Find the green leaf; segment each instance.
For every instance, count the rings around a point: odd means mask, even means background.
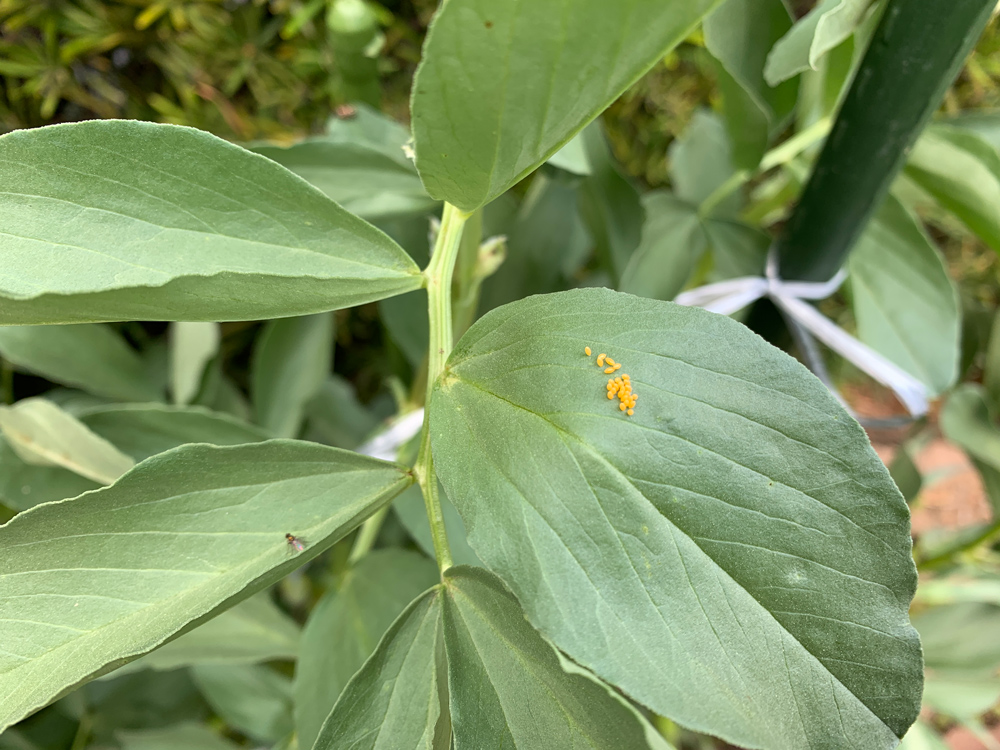
[[[210,322],[175,322],[170,327],[170,383],[174,404],[188,404],[195,398],[202,382],[206,367],[218,352],[221,338],[219,324]]]
[[[927,722],[919,719],[909,730],[897,750],[949,750],[948,746]]]
[[[472,549],[518,596],[532,624],[572,658],[660,714],[736,744],[760,747],[893,747],[918,714],[921,682],[920,644],[906,617],[917,578],[910,554],[908,509],[861,429],[805,368],[727,317],[596,288],[524,299],[486,315],[461,339],[433,393],[430,422],[434,459],[442,483],[466,522]],[[605,397],[607,376],[584,353],[585,345],[622,363],[640,397],[631,418]]]
[[[853,305],[860,340],[923,382],[936,394],[946,390],[957,380],[961,333],[961,317],[958,295],[939,252],[916,221],[891,194],[873,218],[850,256],[849,266]]]
[[[31,398],[20,401],[13,407],[0,407],[0,430],[13,451],[25,462],[37,466],[52,466],[67,469],[98,483],[109,484],[133,467],[136,462],[109,442],[96,434],[74,417],[54,404],[42,398]]]
[[[239,746],[221,736],[207,727],[199,724],[179,724],[166,728],[141,731],[126,731],[115,733],[123,750],[175,750],[180,747],[189,750],[236,750]]]
[[[22,326],[0,327],[0,355],[15,366],[64,385],[78,387],[95,395],[130,401],[155,401],[163,399],[163,394],[147,379],[141,357],[110,327],[103,325],[77,325],[73,326]]]
[[[953,213],[994,250],[1000,252],[1000,156],[995,147],[976,134],[965,129],[944,125],[932,125],[923,134],[910,152],[905,173],[937,200],[940,205]]]
[[[411,603],[386,632],[373,655],[347,685],[326,721],[313,748],[317,750],[395,750],[399,748],[421,748],[425,750],[448,750],[451,746],[451,729],[447,707],[448,687],[442,640],[440,592],[436,589],[428,592]]]
[[[569,6],[561,0],[448,0],[437,12],[424,43],[423,58],[413,84],[412,119],[418,169],[429,194],[469,212],[489,202],[531,172],[562,147],[685,36],[719,0],[632,0],[611,4],[598,0],[581,0]]]
[[[802,71],[818,69],[819,59],[850,36],[863,18],[871,0],[822,0],[793,26],[775,44],[767,58],[764,75],[768,84],[775,86]]]
[[[735,165],[745,170],[756,168],[766,149],[771,131],[788,117],[796,103],[797,81],[789,81],[772,88],[764,79],[763,72],[767,54],[776,41],[792,27],[792,20],[782,0],[726,0],[704,22],[705,46],[720,63],[722,71],[719,82],[727,131],[733,144],[733,158]]]
[[[304,417],[307,403],[317,394],[329,375],[333,365],[334,321],[331,313],[281,319],[268,322],[255,344],[251,369],[251,393],[257,422],[267,430],[278,437],[294,437],[298,435]]]
[[[430,212],[438,203],[428,196],[412,163],[405,163],[378,150],[355,143],[336,143],[324,138],[315,138],[288,147],[270,146],[255,146],[252,150],[280,164],[304,179],[348,211],[369,221],[400,215]]]
[[[93,492],[80,499],[34,507],[0,528],[0,578],[5,584],[0,597],[0,731],[79,684],[123,664],[256,592],[321,553],[412,482],[406,468],[336,449],[292,441],[271,441],[234,447],[184,446],[144,461],[110,487]],[[289,532],[307,541],[304,552],[295,553],[284,538]]]
[[[988,0],[926,0],[918,4],[889,3],[878,24],[840,108],[834,125],[778,244],[781,276],[790,280],[825,281],[835,276],[904,162],[909,149],[937,107],[988,20],[995,5]],[[854,0],[823,0],[812,12],[843,2],[845,7]]]
[[[671,300],[683,289],[707,246],[707,238],[701,220],[693,206],[668,191],[661,190],[648,193],[643,198],[647,218],[643,227],[641,242],[625,270],[620,285],[621,291],[655,299]]]
[[[430,557],[434,556],[433,540],[422,491],[418,485],[414,484],[399,495],[393,503],[393,507],[400,521],[419,546]],[[456,565],[467,565],[476,566],[482,564],[478,557],[468,544],[466,529],[461,517],[442,489],[439,487],[441,507],[453,560]]]
[[[508,233],[507,257],[497,271],[483,282],[480,310],[485,311],[528,295],[553,291],[563,287],[567,269],[575,270],[583,262],[592,243],[580,213],[579,198],[576,188],[569,182],[543,174],[535,175]]]
[[[324,382],[317,393],[306,406],[307,422],[306,438],[311,440],[346,449],[354,449],[364,441],[379,425],[378,419],[360,403],[352,384],[344,378],[336,374],[331,374]]]
[[[907,446],[903,444],[898,447],[896,453],[888,467],[890,475],[907,503],[912,503],[918,496],[923,484],[923,478],[919,469],[916,465]]]
[[[942,123],[974,132],[996,149],[1000,151],[1000,109],[980,109],[961,112],[956,116],[943,120]]]
[[[352,306],[420,287],[419,270],[400,248],[379,231],[339,207],[306,182],[270,160],[191,128],[130,121],[90,121],[10,132],[0,138],[0,182],[9,188],[0,198],[0,250],[6,263],[0,285],[0,324],[84,322],[107,320],[240,320],[288,316]]]
[[[407,128],[363,102],[358,102],[353,105],[356,111],[354,116],[345,118],[333,116],[328,120],[324,139],[333,143],[357,144],[375,149],[398,160],[401,164],[412,163],[404,154],[404,146],[410,139],[410,134]]]
[[[451,716],[457,750],[491,747],[506,748],[552,748],[665,749],[670,747],[626,700],[581,668],[566,661],[527,623],[520,605],[495,576],[480,568],[458,567],[446,572],[442,614],[448,661]]]
[[[1000,623],[1000,608],[992,604],[968,602],[933,608],[914,617],[913,624],[920,632],[927,675],[924,700],[931,708],[954,717],[969,718],[979,715],[994,705],[1000,697],[1000,679],[995,674],[1000,665],[1000,649],[994,636]]]
[[[0,437],[0,502],[14,511],[22,511],[39,504],[76,496],[90,490],[99,488],[100,484],[86,478],[66,469],[49,466],[33,466],[19,458],[7,441]]]
[[[190,677],[189,670],[174,670],[162,673],[145,672],[126,675],[120,678],[94,681],[57,703],[53,708],[71,708],[74,703],[79,707],[75,710],[78,720],[86,716],[89,721],[93,745],[112,744],[114,735],[122,730],[162,728],[186,721],[196,721],[208,717],[208,708]]]
[[[595,121],[585,128],[580,134],[591,173],[580,184],[581,218],[585,221],[592,237],[599,257],[603,258],[614,279],[619,279],[634,252],[639,245],[645,214],[638,192],[621,172],[612,155],[599,122]],[[570,276],[575,269],[571,268],[565,271]]]
[[[205,698],[222,719],[237,730],[258,741],[275,742],[291,732],[293,728],[292,715],[292,685],[288,678],[263,665],[199,665],[192,668],[192,676]]]
[[[313,610],[305,627],[295,678],[295,721],[301,747],[312,748],[324,722],[347,684],[372,653],[389,627],[414,599],[439,581],[437,566],[428,558],[416,553],[395,549],[388,549],[368,554],[348,572],[339,590],[328,592]]]
[[[298,624],[277,607],[265,591],[249,598],[201,625],[112,673],[114,677],[144,669],[163,671],[200,664],[220,665],[251,664],[273,660],[294,660],[298,656],[300,635]]]
[[[982,477],[988,498],[995,514],[1000,513],[1000,431],[993,416],[983,388],[975,384],[966,383],[959,386],[949,395],[940,415],[940,427],[947,439],[961,448],[968,454]]]
[[[259,428],[225,414],[210,411],[201,407],[172,407],[164,405],[136,405],[103,406],[87,409],[80,414],[80,420],[94,432],[112,443],[138,462],[186,443],[208,443],[214,445],[236,445],[267,440],[271,436]]]
[[[670,161],[670,173],[675,193],[681,199],[698,207],[734,173],[730,143],[723,124],[718,116],[706,110],[697,110],[683,135],[672,143],[668,153]],[[714,208],[712,215],[731,217],[738,212],[741,202],[739,192],[733,192]]]

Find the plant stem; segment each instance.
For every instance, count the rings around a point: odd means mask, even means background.
[[[447,202],[444,207],[441,224],[430,261],[424,272],[427,287],[430,331],[428,354],[427,384],[424,421],[419,454],[414,470],[423,493],[438,565],[442,573],[453,564],[441,507],[437,478],[434,469],[430,443],[429,417],[431,396],[434,385],[444,369],[445,363],[454,343],[454,334],[452,318],[452,281],[464,226],[470,215]]]
[[[370,551],[376,540],[386,517],[390,506],[388,504],[367,519],[360,528],[348,558],[348,563],[353,566]]]
[[[831,128],[830,118],[823,118],[764,154],[757,168],[752,170],[738,170],[703,200],[698,210],[700,216],[705,217],[732,193],[753,177],[790,161],[816,142],[825,137]]]

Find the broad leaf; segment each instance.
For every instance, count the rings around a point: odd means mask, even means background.
[[[708,197],[734,173],[735,169],[732,160],[731,146],[723,124],[718,115],[704,110],[698,110],[683,135],[672,143],[669,150],[670,173],[677,197],[699,207]],[[713,209],[712,215],[731,217],[740,209],[741,199],[738,192],[733,192]]]
[[[919,710],[921,674],[920,644],[906,617],[917,578],[911,556],[907,507],[861,430],[821,383],[796,362],[726,317],[604,290],[588,289],[521,300],[484,316],[459,342],[433,394],[430,424],[436,468],[446,491],[465,519],[472,549],[516,593],[532,623],[571,657],[662,715],[735,744],[757,747],[894,747]],[[607,398],[606,376],[583,351],[586,345],[623,363],[638,396],[632,417]]]
[[[189,404],[198,393],[205,372],[205,368],[218,352],[221,338],[219,324],[211,322],[178,322],[172,324],[170,330],[170,388],[174,403],[181,404]]]
[[[109,442],[96,434],[74,417],[54,404],[42,398],[20,400],[14,407],[0,407],[0,431],[15,454],[29,465],[65,468],[100,484],[109,484],[134,466],[135,462]]]
[[[595,121],[579,134],[591,172],[582,182],[580,188],[581,216],[586,223],[599,254],[615,279],[619,279],[640,241],[645,214],[637,189],[622,174],[612,154],[599,123]],[[576,268],[563,269],[570,276]]]
[[[641,296],[665,300],[673,299],[684,287],[707,246],[707,239],[701,220],[693,206],[668,191],[661,190],[648,193],[643,199],[647,217],[642,232],[641,243],[624,271],[619,290]]]
[[[817,69],[820,58],[849,37],[863,18],[871,0],[821,0],[784,35],[774,46],[767,58],[764,76],[768,83],[774,86],[805,70]]]
[[[122,750],[175,750],[180,747],[189,750],[236,750],[239,746],[203,725],[195,724],[179,724],[167,728],[139,731],[117,732],[116,736],[120,743]]]
[[[627,0],[615,4],[597,0],[536,0],[526,3],[515,0],[448,0],[438,11],[425,41],[422,61],[414,81],[412,116],[418,170],[430,195],[469,211],[488,203],[548,159],[684,37],[719,0]]]
[[[317,393],[308,403],[306,409],[307,421],[306,438],[318,442],[346,449],[354,449],[364,441],[379,425],[379,419],[360,402],[352,384],[340,375],[332,374],[324,382]]]
[[[1000,155],[992,145],[976,134],[961,128],[944,125],[933,125],[924,132],[909,155],[905,172],[944,207],[952,212],[993,249],[1000,252]]]
[[[412,160],[406,156],[404,146],[410,139],[410,134],[407,128],[366,104],[360,102],[353,104],[357,112],[351,117],[342,118],[335,116],[328,119],[324,139],[332,143],[357,144],[377,150],[395,159],[403,164],[412,164]]]
[[[927,385],[936,394],[950,388],[958,376],[961,322],[958,296],[940,254],[915,220],[897,200],[889,195],[869,224],[850,256],[849,265],[853,305],[860,339]]]
[[[38,466],[29,464],[19,457],[4,438],[0,437],[0,503],[15,511],[22,511],[39,504],[76,496],[90,490],[99,488],[100,484],[67,469],[50,466]]]
[[[528,624],[518,603],[495,576],[479,568],[451,568],[446,575],[442,610],[448,662],[451,716],[457,750],[475,750],[486,747],[513,748],[586,748],[614,750],[665,750],[670,747],[627,701],[585,671],[561,659],[555,650]]]
[[[399,748],[420,748],[424,750],[448,750],[451,746],[451,730],[447,708],[448,688],[441,631],[441,594],[435,589],[415,600],[394,622],[371,657],[349,683],[327,719],[314,746],[314,750],[395,750]]]
[[[261,429],[225,414],[210,411],[201,407],[171,407],[164,405],[113,405],[87,409],[80,414],[80,420],[94,432],[112,443],[137,461],[141,461],[153,455],[187,443],[207,443],[215,445],[234,445],[264,441],[270,436]]]
[[[276,163],[195,129],[131,121],[90,121],[8,133],[0,138],[0,182],[9,188],[0,198],[0,249],[5,265],[0,284],[0,324],[81,322],[107,320],[238,320],[288,316],[352,306],[420,287],[419,271],[400,248],[379,231],[342,209],[313,187]]]
[[[733,143],[734,163],[741,168],[752,169],[757,166],[766,149],[771,131],[787,117],[795,105],[797,86],[792,80],[773,88],[764,80],[763,71],[768,52],[775,42],[792,27],[792,21],[782,0],[727,0],[706,18],[704,25],[705,46],[720,63],[722,69],[719,84],[727,130]]]
[[[480,309],[484,311],[529,295],[554,291],[565,286],[565,279],[582,264],[592,243],[581,215],[578,192],[574,185],[563,179],[540,173],[534,177],[507,235],[507,257],[497,271],[483,282]]]
[[[263,665],[199,665],[192,668],[192,675],[201,692],[212,707],[226,723],[248,736],[259,741],[275,742],[291,732],[293,728],[292,713],[292,688],[290,679]]]
[[[270,146],[256,146],[252,150],[277,162],[300,176],[351,213],[371,221],[399,215],[430,212],[438,203],[428,196],[412,163],[401,163],[399,157],[393,158],[378,150],[354,143],[336,143],[323,138],[315,138],[288,147]]]
[[[254,348],[251,373],[251,388],[256,419],[259,424],[278,437],[294,437],[298,435],[305,412],[306,405],[318,392],[331,371],[333,360],[334,319],[330,313],[269,321],[259,337]]]
[[[0,600],[0,731],[73,687],[155,648],[166,640],[240,601],[322,552],[412,482],[406,468],[336,449],[290,441],[272,441],[235,447],[185,446],[147,459],[111,486],[74,500],[40,506],[20,514],[0,529],[0,581],[4,582]],[[305,540],[304,552],[296,552],[284,539],[287,532]]]
[[[112,677],[144,669],[163,671],[200,664],[251,664],[273,660],[293,660],[297,657],[300,635],[298,624],[274,605],[267,592],[261,592],[229,609],[187,633],[115,671]]]
[[[372,653],[391,624],[415,598],[439,581],[437,567],[431,560],[416,553],[395,549],[372,552],[348,572],[339,590],[328,592],[314,608],[306,625],[295,677],[295,722],[301,748],[312,748],[323,724],[344,688]]]
[[[103,325],[77,325],[73,326],[20,326],[0,327],[0,356],[15,366],[64,385],[77,387],[95,395],[127,401],[154,401],[163,399],[163,393],[146,378],[141,357],[110,327]]]

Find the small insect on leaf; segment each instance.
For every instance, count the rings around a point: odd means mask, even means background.
[[[307,541],[297,537],[290,533],[286,533],[285,538],[290,548],[296,552],[302,552],[305,548]]]

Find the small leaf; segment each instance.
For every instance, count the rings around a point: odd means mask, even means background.
[[[0,356],[16,366],[60,384],[78,387],[94,395],[129,401],[155,401],[163,399],[163,393],[149,381],[144,371],[141,357],[114,331],[106,325],[76,325],[72,326],[0,326]]]
[[[437,567],[430,559],[416,553],[395,549],[388,549],[368,554],[348,572],[339,590],[328,592],[314,608],[306,625],[295,677],[295,721],[301,747],[312,747],[324,722],[347,684],[372,653],[387,630],[414,599],[439,581]]]
[[[263,665],[199,665],[192,668],[192,676],[205,698],[222,719],[237,730],[258,741],[275,742],[292,731],[292,692],[290,679]]]
[[[995,514],[1000,513],[1000,431],[993,416],[983,388],[975,384],[965,383],[956,388],[948,397],[940,416],[940,426],[947,439],[960,447],[966,452],[981,475],[988,498]]]
[[[305,181],[271,161],[201,131],[170,125],[114,120],[82,122],[16,131],[0,136],[0,182],[10,189],[0,197],[0,249],[6,271],[0,282],[0,324],[84,322],[107,320],[243,320],[306,314],[356,305],[420,287],[419,270],[399,247],[372,226],[346,212]]]
[[[251,389],[257,423],[278,437],[294,437],[298,434],[305,412],[306,404],[317,394],[332,369],[333,352],[334,320],[330,313],[269,321],[260,335],[254,349],[251,371]]]
[[[218,323],[209,322],[176,322],[171,325],[170,334],[171,391],[174,403],[183,405],[191,402],[197,394],[202,381],[206,366],[218,352],[221,337]]]
[[[304,141],[288,147],[268,146],[255,146],[252,150],[275,161],[304,179],[348,211],[367,220],[372,221],[400,215],[431,212],[439,203],[428,196],[412,163],[404,164],[380,151],[355,143],[335,143],[323,138]]]
[[[614,750],[666,750],[670,747],[626,700],[581,668],[561,660],[556,651],[528,624],[516,599],[504,589],[498,578],[480,568],[451,568],[446,572],[442,614],[448,661],[451,716],[457,750],[473,750],[486,747],[517,748],[586,748]]]
[[[775,44],[767,58],[764,75],[768,85],[775,86],[800,72],[811,69],[816,70],[820,58],[850,36],[863,18],[871,0],[822,0],[799,20]]]
[[[395,750],[399,748],[421,748],[425,750],[448,750],[451,746],[451,735],[447,703],[447,677],[441,631],[441,593],[436,589],[424,594],[411,603],[386,632],[374,653],[347,685],[323,726],[313,750],[338,750],[349,747],[353,750]]]
[[[39,504],[76,496],[90,490],[99,488],[100,484],[68,470],[51,466],[36,466],[26,463],[16,454],[7,441],[0,437],[0,502],[12,510],[22,511]]]
[[[563,0],[449,0],[437,12],[424,43],[423,60],[415,76],[412,115],[418,169],[429,194],[469,212],[491,201],[547,160],[683,38],[719,0],[633,0],[610,4],[601,0],[579,0],[568,7]]]
[[[993,146],[976,134],[965,129],[942,125],[931,125],[918,139],[908,157],[906,174],[931,195],[945,208],[952,212],[995,251],[1000,252],[1000,155]]]
[[[321,553],[412,482],[406,468],[336,449],[292,441],[271,441],[234,447],[186,446],[147,459],[111,486],[91,493],[83,498],[35,507],[0,527],[0,644],[0,731],[79,684],[123,664],[256,592]],[[304,552],[295,553],[284,539],[289,532],[307,541]]]
[[[895,198],[888,196],[865,230],[850,256],[849,267],[853,304],[860,340],[923,382],[936,393],[942,393],[957,380],[961,328],[958,295],[940,254],[915,220]]]
[[[307,419],[306,439],[345,449],[353,449],[360,445],[379,425],[379,421],[359,400],[352,384],[344,378],[334,373],[325,380],[316,394],[308,403],[305,410]]]
[[[734,744],[758,747],[894,747],[919,711],[922,673],[919,642],[906,617],[916,582],[906,506],[861,429],[806,368],[725,316],[599,289],[584,289],[520,300],[483,316],[458,343],[432,396],[430,426],[435,465],[444,487],[466,522],[472,549],[517,595],[530,622],[569,656],[661,715]],[[584,352],[584,346],[622,362],[638,396],[632,417],[606,396],[608,376]]]
[[[134,466],[134,460],[120,451],[112,444],[94,433],[77,419],[45,399],[33,398],[19,401],[14,407],[0,407],[0,430],[15,453],[25,462],[38,466],[52,466],[64,468],[101,484],[110,484]]]
[[[764,79],[763,72],[768,51],[780,37],[792,27],[792,20],[782,0],[727,0],[704,20],[705,46],[723,67],[719,83],[727,129],[734,148],[734,162],[739,168],[750,169],[756,168],[766,149],[770,132],[790,114],[796,102],[797,82],[788,81],[772,89]]]
[[[144,669],[163,671],[200,664],[251,664],[274,660],[294,660],[298,654],[300,631],[297,623],[275,606],[267,592],[261,592],[140,658],[116,670],[112,675],[117,676]]]

